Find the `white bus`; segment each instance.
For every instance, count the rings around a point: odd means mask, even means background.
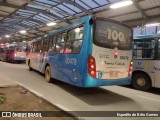
[[[151,87],[153,87],[160,88],[160,34],[156,34],[154,35],[142,35],[136,36],[134,37],[133,46],[133,69],[132,82],[132,86],[137,89],[142,90],[147,90]]]

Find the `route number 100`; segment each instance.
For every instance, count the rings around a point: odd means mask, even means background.
[[[115,30],[108,29],[107,31],[108,33],[108,39],[114,40],[115,41],[120,40],[122,42],[126,41],[125,40],[124,33],[122,32],[118,32]]]

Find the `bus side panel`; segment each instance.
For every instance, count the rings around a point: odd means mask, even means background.
[[[160,66],[159,68],[160,61],[158,60],[157,60],[153,62],[155,62],[155,63],[153,67],[153,68],[155,72],[155,79],[154,80],[155,82],[153,87],[155,87],[160,88],[160,78],[159,80],[160,76]]]
[[[48,61],[51,66],[52,76],[52,78],[54,78],[71,84],[77,86],[84,87],[85,85],[85,80],[86,82],[84,75],[86,74],[87,70],[88,52],[87,53],[88,48],[88,44],[90,40],[89,41],[90,31],[90,25],[87,24],[89,23],[86,23],[84,29],[84,35],[83,42],[82,44],[80,53],[74,54],[52,54],[48,56],[52,56],[53,57],[49,57],[49,61]]]
[[[56,63],[56,67],[54,63],[54,66],[52,68],[56,70],[51,70],[56,72],[54,73],[52,73],[52,77],[60,80],[71,84],[77,86],[84,87],[85,85],[86,80],[84,76],[85,74],[86,76],[87,71],[88,53],[88,44],[90,40],[89,41],[90,33],[90,25],[88,23],[89,20],[88,19],[86,25],[85,23],[84,31],[85,35],[84,33],[83,41],[80,53],[76,54],[55,54],[54,62]]]
[[[83,54],[79,53],[81,54],[70,54],[66,55],[62,54],[56,55],[53,55],[52,58],[50,56],[49,64],[50,62],[52,74],[52,78],[53,78],[69,83],[73,85],[79,86],[83,86],[82,82],[83,78],[82,72],[83,64],[82,58],[81,55]],[[55,62],[51,62],[51,60],[53,58],[54,60],[53,61]],[[53,57],[54,56],[54,58]]]

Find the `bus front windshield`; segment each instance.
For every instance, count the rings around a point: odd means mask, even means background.
[[[131,46],[132,40],[131,42],[132,36],[132,30],[128,27],[122,24],[117,22],[116,24],[116,22],[98,19],[96,19],[95,22],[95,29],[94,34],[95,32],[94,40],[94,44],[99,46],[101,47],[108,48],[112,49],[117,48],[120,50],[131,50]]]

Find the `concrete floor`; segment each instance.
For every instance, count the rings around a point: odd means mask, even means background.
[[[116,86],[109,86],[94,88],[87,88],[87,89],[75,87],[64,83],[56,81],[53,83],[49,83],[45,82],[45,80],[44,76],[39,73],[35,71],[29,71],[27,66],[25,65],[27,64],[13,64],[4,62],[0,62],[0,83],[6,80],[11,82],[12,80],[13,84],[18,83],[35,93],[49,101],[55,105],[67,111],[160,111],[160,89],[153,89],[149,92],[144,92],[131,89],[126,87]],[[128,120],[128,118],[117,118],[117,117],[112,118],[108,118],[87,117],[81,119],[88,119],[88,120],[92,119],[96,120],[100,119],[104,120],[105,119],[124,119]],[[150,118],[138,117],[140,118],[134,117],[136,118],[129,118],[130,119],[140,120],[145,119],[143,120],[149,119],[158,120],[158,118],[154,117],[153,118],[149,117]],[[76,114],[80,114],[78,113],[73,113]]]

